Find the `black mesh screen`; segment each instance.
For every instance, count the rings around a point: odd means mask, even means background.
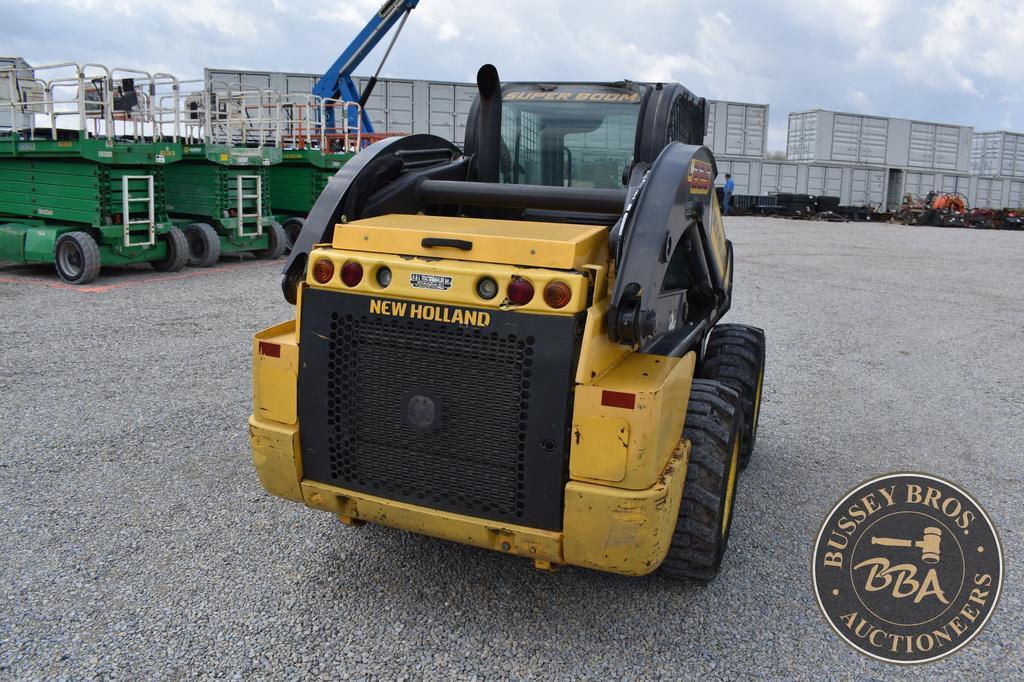
[[[303,296],[300,336],[299,416],[304,476],[338,487],[443,510],[548,529],[560,529],[563,490],[566,479],[573,376],[578,345],[576,317],[491,311],[485,328],[441,322],[441,315],[431,321],[369,312],[369,297],[308,289]]]
[[[329,455],[332,479],[343,487],[353,485],[435,506],[457,507],[467,512],[522,519],[525,507],[524,460],[532,372],[533,338],[450,325],[429,328],[407,319],[333,314],[332,318],[328,380]],[[417,424],[409,410],[421,411],[420,423],[434,415],[433,424]]]
[[[668,132],[668,142],[675,141],[690,145],[703,145],[706,125],[705,99],[693,99],[680,95],[675,98],[669,115]]]

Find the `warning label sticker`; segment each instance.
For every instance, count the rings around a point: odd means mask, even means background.
[[[440,275],[415,273],[410,273],[410,285],[415,288],[446,291],[451,288],[453,281],[452,277]]]

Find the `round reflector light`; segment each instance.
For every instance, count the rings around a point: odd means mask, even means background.
[[[332,261],[328,259],[318,259],[314,264],[312,273],[315,281],[322,284],[328,283],[332,279],[334,272],[334,265]]]
[[[531,282],[523,278],[518,278],[513,280],[508,284],[507,293],[509,299],[513,304],[520,305],[524,305],[530,302],[534,295],[534,288]]]
[[[477,282],[476,291],[481,298],[488,300],[492,299],[498,294],[498,286],[496,281],[492,278],[488,277],[484,277]]]
[[[382,288],[386,288],[392,283],[392,271],[386,266],[381,266],[376,272],[376,280],[378,285]]]
[[[546,285],[543,296],[546,303],[553,308],[561,308],[567,305],[571,298],[572,292],[568,284],[562,281],[556,280]]]
[[[348,261],[343,266],[341,272],[341,278],[345,286],[354,287],[360,283],[363,275],[363,268],[357,261]]]

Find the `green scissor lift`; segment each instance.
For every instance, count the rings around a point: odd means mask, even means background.
[[[270,167],[270,204],[274,213],[280,217],[289,249],[301,231],[305,218],[322,191],[341,166],[353,156],[354,152],[326,152],[319,149],[287,149],[282,152],[283,163]]]
[[[156,102],[162,93],[177,91],[177,82],[172,76],[92,65],[62,64],[53,66],[1,69],[0,79],[0,119],[0,167],[0,260],[22,263],[53,263],[61,279],[71,284],[85,284],[96,279],[102,266],[149,262],[158,271],[177,271],[185,266],[188,253],[185,237],[170,220],[164,205],[164,171],[182,159],[182,146],[176,137],[172,111],[160,109]]]
[[[210,86],[185,97],[186,142],[181,162],[165,169],[167,204],[172,219],[184,232],[189,248],[188,265],[195,267],[213,266],[222,254],[250,252],[258,258],[280,258],[287,244],[284,230],[271,211],[269,169],[281,162],[280,131],[280,102],[272,91]]]
[[[355,111],[354,120],[361,121],[359,103],[323,98],[310,94],[292,94],[282,98],[282,115],[284,131],[282,137],[283,163],[270,167],[270,200],[272,209],[282,222],[290,249],[301,230],[305,218],[329,181],[347,161],[372,138],[362,132],[358,124],[349,127],[349,110]],[[329,128],[325,123],[328,119],[326,112],[333,109],[335,126]]]

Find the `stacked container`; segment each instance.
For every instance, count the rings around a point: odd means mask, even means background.
[[[969,169],[973,131],[972,127],[923,122],[896,118],[885,118],[820,110],[789,114],[787,146],[787,159],[797,161],[833,162],[945,171],[956,173],[967,173]]]
[[[979,132],[974,135],[970,158],[970,168],[972,175],[970,184],[969,199],[971,206],[992,209],[1006,208],[1019,209],[1024,208],[1024,134],[1005,131],[993,131],[991,132]]]
[[[831,174],[837,178],[849,175],[850,193],[845,193],[846,181],[832,180],[832,185],[839,184],[843,186],[842,205],[872,205],[884,210],[897,210],[907,195],[920,199],[933,191],[967,194],[969,190],[969,171],[973,128],[964,126],[818,110],[790,113],[788,121],[787,160],[823,165],[826,178]]]

